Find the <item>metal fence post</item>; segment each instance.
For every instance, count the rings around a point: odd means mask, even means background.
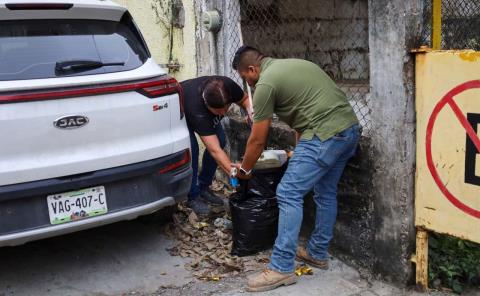
[[[442,0],[432,0],[432,48],[436,50],[437,50],[441,49],[442,37]]]

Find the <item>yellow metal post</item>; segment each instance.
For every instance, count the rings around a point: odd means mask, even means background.
[[[442,0],[432,0],[432,48],[436,50],[437,50],[441,49],[442,35],[441,29],[442,25]]]
[[[428,233],[425,229],[417,228],[416,243],[416,254],[415,258],[416,268],[416,281],[417,287],[424,291],[428,290]]]

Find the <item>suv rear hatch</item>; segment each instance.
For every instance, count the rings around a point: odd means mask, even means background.
[[[154,159],[173,153],[175,140],[183,134],[172,135],[172,120],[177,126],[181,116],[178,82],[166,75],[153,61],[142,38],[127,11],[107,6],[107,11],[101,12],[99,8],[90,9],[94,14],[108,16],[104,19],[73,19],[74,6],[68,9],[54,10],[52,19],[36,19],[36,13],[41,16],[49,15],[48,9],[34,10],[11,10],[21,16],[29,14],[29,19],[15,19],[11,16],[5,17],[5,7],[0,8],[0,91],[0,134],[2,138],[0,149],[0,186],[5,185],[73,175]],[[115,20],[115,13],[121,19]],[[101,2],[88,0],[83,2]]]

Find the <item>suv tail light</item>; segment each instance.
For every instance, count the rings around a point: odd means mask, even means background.
[[[9,103],[58,99],[84,96],[88,96],[123,92],[132,91],[136,91],[149,98],[155,98],[171,94],[178,93],[180,106],[180,117],[182,120],[184,116],[183,103],[183,92],[179,83],[173,78],[167,75],[162,76],[146,80],[131,82],[124,82],[120,83],[78,87],[55,89],[45,89],[32,91],[14,92],[8,92],[0,93],[0,103]]]
[[[163,174],[169,172],[185,165],[189,163],[191,159],[190,150],[188,149],[186,149],[183,154],[183,155],[182,159],[174,163],[168,165],[158,171],[159,174]]]
[[[184,100],[183,91],[180,84],[178,83],[176,79],[168,75],[166,75],[161,77],[161,79],[152,82],[148,85],[136,91],[150,98],[154,98],[169,94],[178,93],[179,97],[180,113],[180,119],[183,119],[184,115]]]

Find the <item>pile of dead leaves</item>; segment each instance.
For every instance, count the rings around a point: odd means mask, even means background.
[[[230,255],[232,244],[232,230],[213,221],[217,218],[229,219],[227,211],[223,207],[219,209],[212,209],[216,216],[203,220],[199,219],[192,210],[188,208],[183,204],[179,204],[178,211],[174,214],[172,223],[167,226],[165,232],[176,241],[176,245],[168,250],[172,256],[180,256],[183,258],[192,258],[191,262],[186,264],[185,268],[190,271],[198,279],[210,281],[217,281],[224,278],[238,275],[245,272],[263,269],[270,259],[266,252],[261,252],[255,256],[243,257],[242,258]]]

